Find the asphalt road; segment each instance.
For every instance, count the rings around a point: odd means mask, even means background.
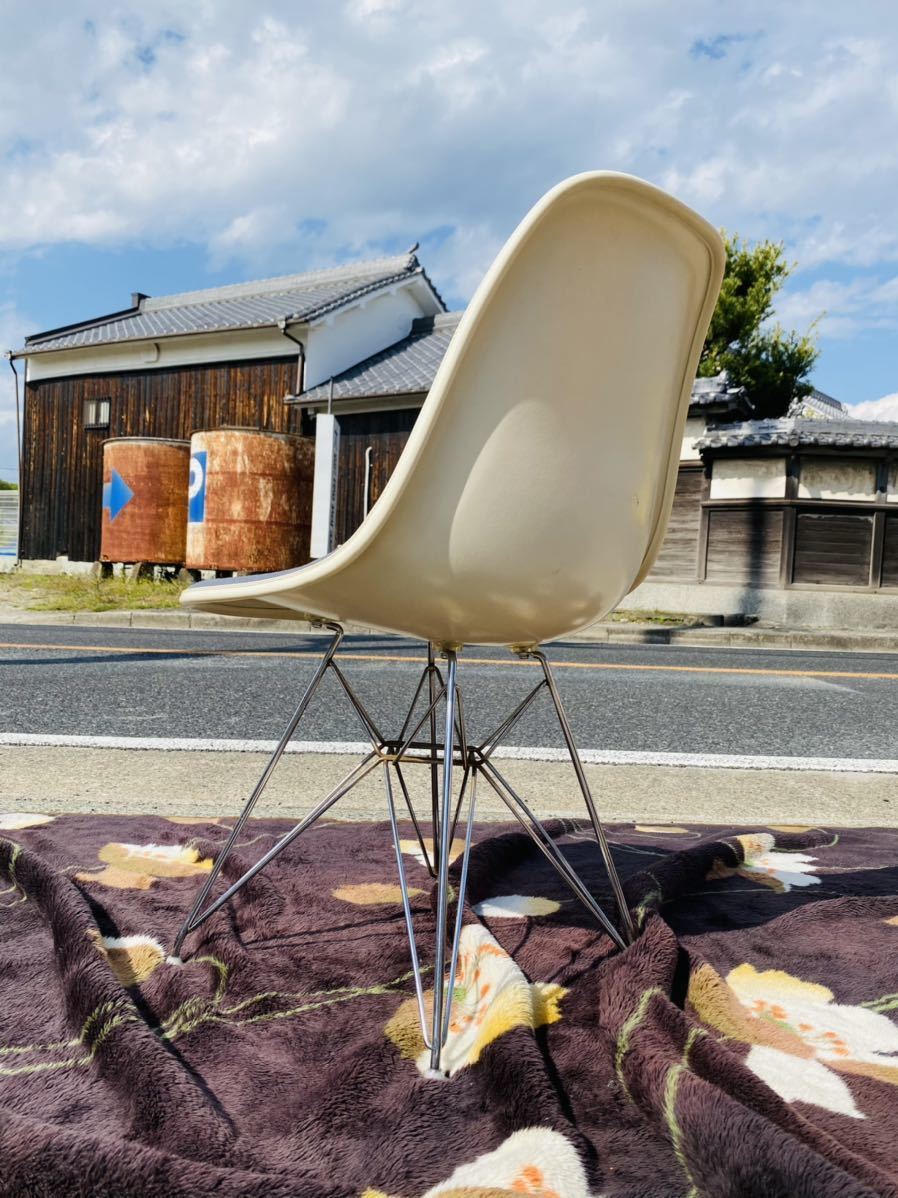
[[[549,653],[581,747],[631,751],[864,758],[898,758],[898,655],[570,643],[551,645]],[[0,733],[249,739],[274,739],[280,734],[324,644],[320,636],[0,625]],[[421,669],[421,644],[377,636],[349,636],[340,651],[345,671],[386,732],[399,724]],[[537,678],[536,667],[518,664],[503,650],[475,649],[463,654],[458,671],[473,737],[498,721]],[[357,741],[363,738],[357,718],[332,679],[309,711],[298,735],[305,741]],[[560,738],[544,699],[539,701],[509,737],[511,745],[558,746]]]

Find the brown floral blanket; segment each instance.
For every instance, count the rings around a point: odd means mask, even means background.
[[[721,829],[620,826],[612,830],[614,851],[644,932],[634,947],[617,954],[521,834],[501,826],[477,828],[445,1081],[427,1079],[388,831],[383,824],[324,823],[309,833],[196,935],[183,965],[167,960],[167,946],[227,830],[226,822],[189,823],[159,818],[0,816],[0,1194],[6,1195],[375,1198],[539,1196],[543,1198],[898,1195],[898,831],[794,828]],[[405,846],[425,961],[434,937],[430,882],[410,837]],[[569,823],[552,827],[564,849],[598,892],[605,888],[594,845],[582,827]],[[281,821],[251,822],[229,874],[249,864],[286,825]]]

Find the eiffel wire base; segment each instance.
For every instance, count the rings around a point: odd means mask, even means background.
[[[539,649],[514,650],[523,659],[531,659],[540,664],[542,677],[523,700],[481,743],[472,746],[467,739],[462,696],[457,680],[457,652],[443,650],[447,665],[446,679],[437,663],[432,645],[398,738],[385,739],[334,659],[344,633],[339,623],[321,622],[334,634],[286,729],[201,888],[175,940],[172,956],[180,958],[185,938],[199,928],[276,857],[375,769],[381,769],[399,880],[422,1035],[430,1056],[430,1075],[442,1077],[441,1054],[448,1035],[461,934],[478,780],[487,782],[551,864],[620,950],[635,939],[636,931],[549,663]],[[372,749],[307,816],[288,831],[247,871],[204,908],[218,876],[318,688],[328,672],[336,677],[365,730]],[[492,755],[505,737],[544,690],[552,701],[614,894],[620,927],[610,920],[534,813],[495,765]],[[428,1019],[417,943],[400,840],[394,778],[415,831],[426,869],[438,881],[433,1006]],[[430,850],[413,804],[403,769],[417,764],[430,770],[432,844]],[[450,941],[448,933],[450,851],[466,801],[467,805],[456,912]],[[453,798],[453,773],[461,771],[458,798]],[[443,739],[437,737],[438,710],[443,705]],[[417,716],[423,694],[426,705],[423,715]],[[427,725],[428,739],[417,739]]]

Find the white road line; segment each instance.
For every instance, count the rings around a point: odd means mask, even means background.
[[[759,770],[812,771],[851,773],[898,774],[898,759],[846,758],[622,751],[584,748],[581,752],[584,761],[593,764]],[[0,733],[0,747],[20,747],[24,746],[179,751],[272,753],[277,742],[266,740],[98,736],[13,733]],[[287,747],[288,754],[307,753],[357,755],[369,751],[368,742],[294,741]],[[568,760],[565,751],[559,748],[506,746],[495,750],[496,758],[557,762]]]

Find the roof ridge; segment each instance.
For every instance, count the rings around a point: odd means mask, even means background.
[[[154,297],[147,297],[141,302],[140,311],[149,312],[232,298],[282,294],[313,283],[331,281],[363,275],[372,275],[393,268],[398,274],[417,267],[416,255],[405,253],[374,259],[355,260],[333,267],[224,285]]]
[[[465,311],[461,310],[446,311],[431,315],[413,318],[410,331],[402,340],[416,336],[425,335],[437,329],[443,328],[454,327],[458,324]]]

